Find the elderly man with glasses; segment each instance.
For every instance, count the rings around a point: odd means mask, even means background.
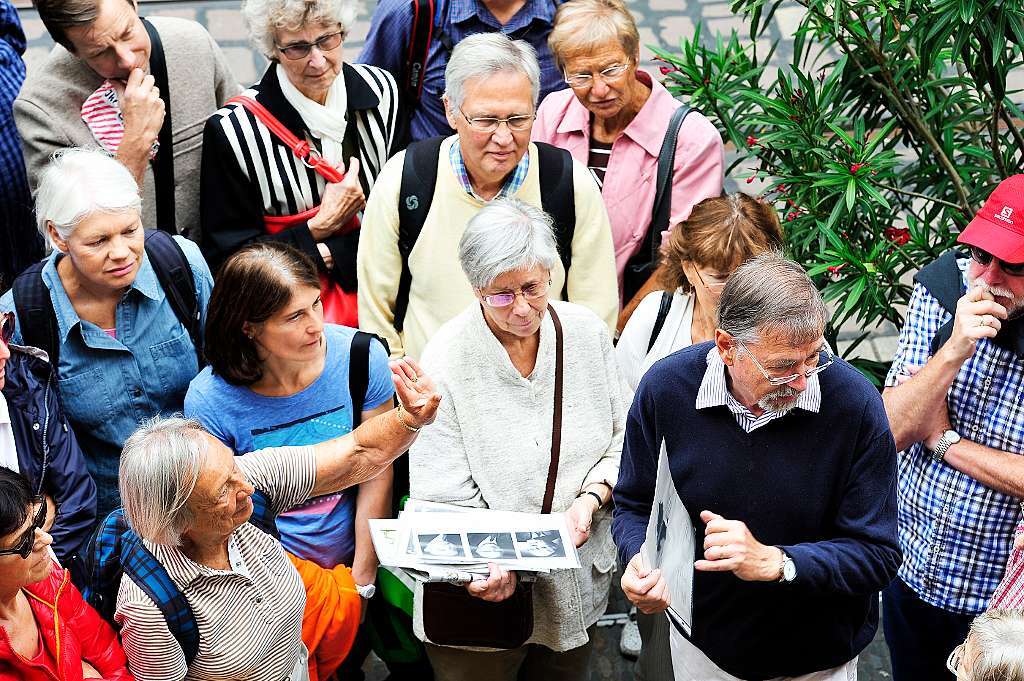
[[[629,414],[615,500],[614,537],[625,568],[621,584],[627,596],[644,613],[662,612],[672,604],[664,574],[647,566],[641,552],[652,509],[658,461],[664,445],[676,489],[702,539],[694,565],[692,631],[688,639],[675,630],[670,635],[675,678],[730,681],[741,679],[845,680],[856,677],[857,656],[874,637],[878,622],[878,592],[892,580],[901,559],[896,540],[895,446],[878,392],[856,369],[832,355],[823,337],[827,314],[820,294],[799,266],[770,251],[750,260],[735,270],[721,293],[714,341],[691,346],[656,363],[642,379]]]
[[[600,191],[585,167],[560,148],[530,141],[540,83],[540,69],[534,49],[527,43],[495,32],[470,36],[456,46],[447,65],[444,102],[448,118],[457,135],[419,141],[387,162],[369,196],[360,233],[357,261],[360,328],[385,337],[394,356],[418,356],[437,329],[476,300],[471,287],[459,273],[458,245],[469,219],[495,198],[516,198],[545,210],[553,219],[560,260],[551,270],[553,297],[585,305],[614,328],[618,307],[611,228]]]
[[[945,654],[966,636],[972,619],[985,610],[1002,576],[1021,514],[1019,499],[1024,496],[1024,425],[1020,410],[1024,376],[1024,210],[1024,174],[1003,180],[958,239],[969,251],[947,253],[919,272],[883,397],[899,451],[899,540],[906,559],[897,579],[884,593],[885,628],[896,681],[943,678]]]

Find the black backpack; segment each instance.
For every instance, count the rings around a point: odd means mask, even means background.
[[[203,338],[200,322],[201,313],[195,291],[195,282],[190,265],[182,249],[168,232],[156,230],[145,230],[145,250],[159,282],[175,315],[186,329],[195,348],[200,368],[204,367]],[[24,344],[44,350],[55,370],[59,367],[60,340],[57,322],[49,292],[40,275],[48,260],[43,260],[25,270],[13,283],[14,301]]]
[[[405,152],[398,203],[399,223],[398,246],[402,262],[402,269],[395,303],[394,328],[401,333],[404,325],[404,317],[407,310],[412,277],[409,267],[409,257],[421,232],[432,202],[437,178],[438,161],[442,143],[446,138],[442,136],[419,141],[410,145]],[[572,158],[568,151],[542,142],[534,142],[538,150],[538,162],[542,209],[552,217],[559,256],[566,274],[566,282],[562,290],[562,298],[567,299],[568,275],[572,258],[572,242],[576,221]]]
[[[123,510],[119,508],[109,514],[93,533],[86,554],[88,583],[82,587],[83,597],[112,625],[116,626],[114,619],[118,591],[122,577],[126,574],[151,599],[164,617],[170,632],[181,646],[187,665],[191,665],[199,649],[198,624],[188,600],[177,587],[166,570],[127,523]],[[357,331],[351,342],[349,376],[349,387],[353,408],[352,427],[359,425],[369,379],[369,347],[375,335]],[[256,490],[252,496],[253,512],[248,522],[267,534],[279,538],[276,521],[264,492]],[[387,343],[379,339],[387,352]]]

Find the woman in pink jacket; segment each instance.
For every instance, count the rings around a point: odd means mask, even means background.
[[[625,309],[619,321],[619,331],[637,303],[657,285],[649,270],[637,267],[650,252],[643,247],[651,225],[659,153],[674,111],[682,105],[648,73],[639,69],[639,33],[630,13],[619,0],[576,0],[559,5],[549,43],[551,51],[570,88],[549,94],[540,105],[532,137],[566,149],[579,161],[586,164],[601,187],[612,227],[620,289]],[[667,224],[654,225],[655,250],[660,244],[657,231],[667,235],[669,227],[687,218],[693,204],[722,192],[724,160],[722,139],[714,124],[695,110],[683,119],[676,145]],[[640,289],[634,282],[650,281]]]
[[[0,466],[0,681],[82,681],[86,679],[103,679],[107,681],[132,681],[133,677],[126,668],[126,658],[114,631],[83,599],[78,590],[71,584],[69,572],[56,566],[49,550],[52,539],[42,528],[46,518],[46,505],[42,497],[34,496],[27,480],[20,475]]]

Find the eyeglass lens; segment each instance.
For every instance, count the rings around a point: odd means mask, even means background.
[[[970,251],[971,257],[982,266],[989,266],[993,260],[998,260],[1001,269],[1008,274],[1015,275],[1019,275],[1024,274],[1024,263],[1008,263],[995,257],[986,251],[976,246],[971,246]]]
[[[343,32],[336,32],[322,37],[312,43],[300,43],[278,48],[288,59],[298,59],[303,58],[309,55],[313,47],[316,47],[322,51],[329,51],[335,49],[341,44],[343,37]]]
[[[17,541],[11,548],[0,551],[0,555],[19,555],[22,559],[26,559],[30,555],[35,544],[36,531],[43,526],[46,517],[47,507],[44,499],[38,498],[33,502],[36,507],[35,512],[31,524]]]

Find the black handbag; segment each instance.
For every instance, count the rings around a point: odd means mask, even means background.
[[[501,602],[488,602],[470,595],[464,586],[441,583],[424,584],[423,601],[423,619],[424,631],[429,641],[437,645],[485,647],[503,649],[519,648],[532,636],[534,619],[533,598],[533,584],[519,580],[512,596]],[[563,335],[560,320],[550,305],[548,309],[555,331],[555,376],[551,455],[541,513],[551,513],[560,453],[563,383]]]
[[[656,192],[652,211],[652,215],[642,247],[627,261],[623,278],[623,303],[627,305],[648,280],[658,265],[661,232],[670,228],[671,191],[678,134],[684,120],[691,110],[688,106],[682,105],[674,111],[667,128],[659,154],[656,181]]]

